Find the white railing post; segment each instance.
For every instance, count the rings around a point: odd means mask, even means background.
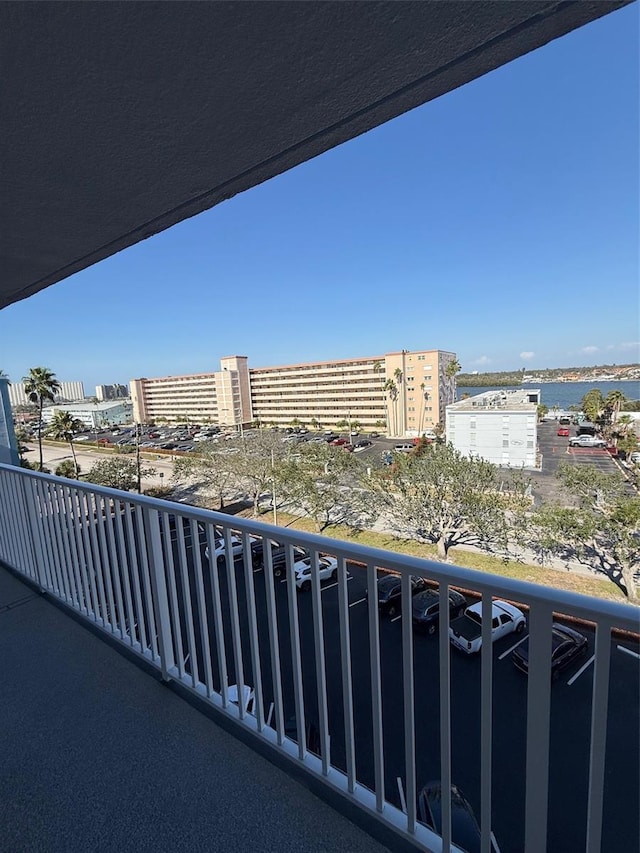
[[[34,498],[34,482],[25,478],[21,478],[21,489],[27,511],[27,525],[29,530],[34,568],[41,591],[47,590],[48,586],[45,567],[46,562],[41,534],[40,516],[36,509],[36,504]]]
[[[165,572],[158,510],[150,508],[145,506],[143,510],[144,525],[147,541],[148,557],[154,609],[156,616],[156,626],[158,634],[158,646],[160,657],[162,680],[167,681],[171,680],[171,672],[175,666],[174,651],[172,637],[172,630]]]

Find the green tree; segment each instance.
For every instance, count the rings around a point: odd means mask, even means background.
[[[542,404],[537,404],[537,415],[538,421],[542,421],[549,411],[549,409],[546,405]]]
[[[77,462],[67,459],[65,459],[59,463],[55,470],[55,475],[59,477],[64,477],[70,479],[79,479],[81,469]]]
[[[78,419],[74,419],[70,412],[63,410],[56,410],[49,426],[47,432],[54,439],[68,442],[71,450],[76,480],[79,475],[79,469],[73,440],[74,436],[83,430],[84,426]]]
[[[282,500],[291,506],[291,511],[309,517],[314,523],[318,532],[325,530],[329,525],[344,524],[359,528],[372,518],[372,507],[367,493],[360,486],[363,470],[357,458],[341,448],[322,444],[314,443],[301,446],[298,452],[282,462],[278,474],[278,490]]]
[[[603,395],[599,389],[592,389],[584,395],[581,401],[581,408],[588,420],[594,423],[598,422],[605,407]]]
[[[617,474],[605,474],[591,466],[573,466],[562,464],[557,471],[557,476],[577,506],[544,505],[533,515],[529,529],[530,540],[543,558],[549,552],[569,561],[574,560],[609,578],[632,603],[639,604],[638,575],[640,568],[640,497],[627,493],[624,478]]]
[[[500,491],[497,467],[479,458],[471,458],[464,456],[449,444],[425,444],[422,453],[401,455],[390,469],[376,473],[372,479],[379,510],[400,534],[407,535],[435,544],[442,559],[448,559],[450,548],[459,545],[474,545],[493,552],[508,553],[510,531],[509,514],[515,510],[522,511],[529,503],[525,498],[523,489]]]
[[[612,420],[615,421],[623,405],[627,400],[625,395],[620,389],[615,389],[607,394],[607,396],[604,401],[605,409],[611,412]]]
[[[456,375],[461,371],[461,367],[460,363],[456,357],[449,361],[445,369],[445,376],[449,379],[455,379]]]
[[[30,402],[37,406],[38,416],[39,471],[43,471],[42,428],[42,409],[45,401],[54,401],[55,395],[60,390],[60,384],[52,371],[43,367],[34,367],[29,370],[29,374],[23,378],[25,393]]]
[[[237,492],[236,475],[229,467],[227,449],[214,442],[200,442],[197,451],[175,460],[172,479],[174,483],[181,485],[192,483],[203,488],[215,498],[220,509],[224,509],[225,500],[231,492]]]
[[[135,460],[113,456],[94,464],[86,476],[87,481],[104,486],[125,491],[130,491],[136,488],[138,477],[138,470]],[[141,476],[154,476],[156,472],[154,468],[149,467],[141,469]]]

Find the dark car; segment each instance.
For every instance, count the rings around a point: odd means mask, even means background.
[[[357,448],[361,448],[367,447],[372,445],[371,441],[367,439],[362,439],[355,443],[355,447]]]
[[[399,611],[401,604],[401,575],[389,574],[378,579],[377,584],[377,588],[378,606],[381,613],[385,613],[392,617]],[[426,583],[424,579],[419,577],[411,576],[410,578],[412,595],[415,595],[425,589]]]
[[[432,589],[427,589],[415,595],[412,601],[412,621],[414,629],[431,634],[436,632],[439,622],[439,591]],[[456,618],[462,614],[467,605],[467,600],[463,595],[453,590],[449,590],[449,601],[450,619]]]
[[[458,787],[452,783],[451,788],[451,842],[467,853],[481,853],[481,835],[480,828],[472,808]],[[442,835],[442,787],[440,782],[432,782],[422,788],[418,796],[418,820],[439,835]],[[498,849],[492,833],[491,838],[491,850],[497,853]]]
[[[270,539],[273,571],[274,577],[279,577],[286,573],[286,546]],[[254,569],[263,569],[265,561],[264,556],[263,540],[259,537],[251,540],[251,549],[252,565]],[[305,550],[298,547],[294,547],[293,552],[293,562],[305,559],[309,556]]]
[[[552,627],[552,638],[551,671],[552,678],[557,678],[561,670],[586,653],[588,646],[587,638],[580,633],[566,626],[553,622]],[[528,638],[513,651],[512,660],[516,667],[526,674],[528,674],[529,643]]]

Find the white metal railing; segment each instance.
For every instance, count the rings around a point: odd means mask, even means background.
[[[458,849],[451,842],[452,704],[448,595],[450,586],[474,592],[483,602],[480,697],[480,753],[476,771],[481,791],[480,821],[483,851],[492,851],[494,735],[494,660],[489,616],[493,597],[505,598],[529,607],[529,668],[526,725],[526,766],[509,769],[525,775],[524,841],[527,852],[546,850],[551,706],[551,624],[555,612],[596,625],[589,756],[586,850],[593,853],[601,849],[612,629],[638,631],[636,608],[300,532],[0,464],[0,560],[156,667],[165,679],[176,680],[420,848],[433,851]],[[402,618],[401,641],[402,715],[390,723],[383,708],[385,677],[381,663],[381,631],[376,584],[380,568],[402,574],[402,613],[411,613],[411,574],[439,584],[440,613],[435,701],[438,705],[440,778],[442,787],[442,839],[418,821],[416,802],[419,789],[416,766],[415,647],[411,618]],[[304,547],[311,557],[311,633],[301,623],[293,568],[295,547]],[[256,536],[278,541],[286,552],[286,597],[279,596],[270,547],[263,549],[263,579],[254,571],[251,546]],[[366,588],[367,623],[352,630],[347,564],[359,563]],[[399,804],[388,781],[387,765],[393,758],[384,746],[393,726],[402,730],[403,785]],[[337,557],[337,612],[325,612],[318,570],[320,553]],[[363,720],[361,691],[354,695],[354,646],[363,630],[367,635],[367,721]],[[242,540],[243,563],[213,559],[222,536],[225,553],[231,555],[237,536]],[[328,673],[326,655],[334,642],[339,646],[339,671]],[[366,750],[373,758],[371,772],[358,769]],[[337,683],[342,696],[330,714],[329,693],[335,694]],[[365,747],[358,753],[356,741],[366,729]],[[308,720],[312,717],[317,737],[310,742]],[[285,702],[285,677],[293,695]],[[295,713],[289,726],[286,707]]]

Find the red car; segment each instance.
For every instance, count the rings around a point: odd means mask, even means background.
[[[570,431],[568,427],[560,427],[557,431],[557,435],[563,437],[569,437],[570,433]]]
[[[345,438],[336,438],[330,442],[331,445],[336,446],[340,446],[348,444],[347,439]]]

